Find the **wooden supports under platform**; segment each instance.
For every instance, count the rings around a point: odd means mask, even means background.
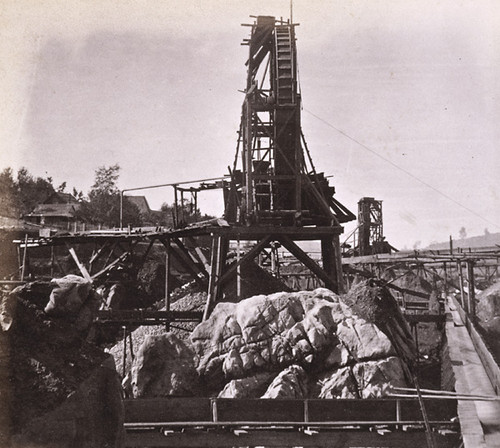
[[[225,287],[236,279],[237,286],[235,296],[230,300],[238,300],[242,297],[241,292],[242,269],[245,264],[254,260],[268,249],[274,250],[281,245],[310,270],[313,275],[326,287],[336,292],[344,292],[340,255],[339,236],[342,231],[342,226],[295,227],[291,226],[230,226],[223,220],[214,220],[183,229],[157,231],[145,233],[141,232],[109,231],[94,233],[55,236],[31,241],[17,242],[22,247],[39,247],[50,246],[52,256],[51,273],[56,275],[55,266],[61,266],[55,249],[59,246],[66,247],[81,274],[86,278],[96,284],[104,281],[105,277],[120,266],[125,267],[134,265],[135,271],[143,265],[155,244],[161,244],[165,250],[165,310],[170,313],[170,297],[172,289],[172,266],[191,277],[200,289],[207,291],[208,296],[203,315],[207,318],[215,305],[221,299]],[[315,260],[300,247],[300,241],[318,241],[321,245],[321,261]],[[236,261],[227,263],[231,243],[236,252]],[[203,248],[198,237],[205,238],[205,245],[210,244],[210,253]],[[61,267],[60,274],[65,275]]]
[[[312,272],[328,288],[335,292],[340,293],[344,291],[342,278],[339,238],[342,228],[329,226],[321,227],[302,228],[284,227],[266,227],[262,226],[242,227],[220,227],[211,233],[212,244],[208,296],[203,319],[207,319],[216,303],[220,299],[224,285],[236,276],[238,283],[241,266],[248,262],[252,261],[261,253],[275,242],[279,243]],[[242,256],[238,252],[236,261],[227,267],[226,263],[228,250],[231,242],[235,242],[239,245],[240,241],[256,241],[255,245]],[[310,257],[296,242],[304,240],[317,240],[321,242],[321,264]]]

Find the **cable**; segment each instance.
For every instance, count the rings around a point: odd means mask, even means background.
[[[305,111],[315,118],[363,148],[391,165],[397,169],[403,172],[410,177],[432,190],[479,218],[491,225],[500,229],[499,225],[482,216],[473,210],[457,201],[452,197],[436,188],[395,163],[388,159],[351,136],[310,111],[304,108]]]

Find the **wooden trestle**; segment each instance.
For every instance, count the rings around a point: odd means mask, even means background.
[[[189,318],[186,314],[171,312],[170,306],[171,286],[171,260],[174,259],[208,295],[203,317],[207,318],[215,305],[222,297],[223,288],[229,281],[237,278],[242,265],[257,258],[263,251],[274,243],[279,243],[307,268],[325,287],[339,293],[344,291],[339,244],[339,236],[343,228],[339,226],[309,227],[231,226],[221,219],[207,224],[194,226],[190,228],[160,231],[110,232],[64,235],[18,241],[25,258],[29,259],[28,253],[36,247],[65,247],[71,255],[81,274],[90,281],[98,283],[105,274],[131,259],[135,249],[140,265],[145,262],[153,246],[161,243],[165,251],[165,313],[156,317],[165,322],[180,320],[184,321]],[[126,324],[131,321],[138,323],[150,324],[152,316],[145,317],[142,311],[138,310],[133,317],[134,310],[125,315],[119,313],[103,312],[100,317],[102,321]],[[306,240],[316,240],[321,242],[322,262],[319,263],[310,257],[297,243]],[[231,264],[227,264],[230,242],[252,242],[256,242]],[[210,238],[211,254],[207,258],[197,241],[198,237]],[[86,259],[76,253],[79,245],[93,246],[92,254]],[[54,250],[51,250],[53,267],[51,275],[58,275],[55,268],[59,267],[61,276],[66,274],[58,261]],[[137,249],[139,244],[148,246],[141,252]],[[195,312],[191,317],[198,321],[199,315]],[[25,260],[20,269],[27,264]]]

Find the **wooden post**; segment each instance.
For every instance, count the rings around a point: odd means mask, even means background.
[[[241,299],[241,267],[240,263],[241,251],[241,246],[239,237],[238,236],[237,243],[237,273],[236,271],[237,279],[236,285],[237,289],[237,300],[240,301]]]
[[[468,260],[467,263],[468,279],[467,277],[468,283],[468,309],[471,319],[475,319],[476,314],[475,299],[475,290],[474,267],[474,260]]]
[[[178,224],[178,201],[177,186],[175,185],[173,186],[174,190],[174,228],[177,228]]]
[[[127,349],[126,345],[127,333],[127,327],[125,326],[123,326],[123,348],[122,367],[122,375],[123,379],[125,377],[126,367],[126,363]]]
[[[332,241],[332,249],[334,253],[335,271],[337,290],[336,292],[339,294],[346,293],[345,288],[343,280],[342,259],[340,244],[340,237],[338,234],[333,236]]]
[[[216,299],[214,296],[215,290],[215,285],[218,280],[217,278],[217,273],[218,255],[220,244],[220,236],[213,234],[211,234],[212,239],[211,258],[210,273],[208,291],[207,300],[203,316],[203,322],[208,318],[212,306]]]
[[[165,307],[167,312],[171,311],[170,310],[170,283],[169,278],[171,261],[170,248],[170,238],[166,238],[165,251],[166,249],[165,256]],[[170,329],[170,323],[167,323],[166,326],[167,331],[171,330]]]
[[[444,277],[444,291],[445,299],[447,298],[448,294],[448,284],[447,271],[447,267],[446,262],[443,263]]]
[[[466,302],[464,296],[464,282],[461,261],[457,261],[457,266],[459,277],[459,284],[460,290],[461,304],[462,308],[468,313],[468,308],[467,310]]]
[[[25,234],[24,246],[23,259],[21,273],[21,281],[24,281],[25,272],[27,253],[27,248],[28,250],[27,244],[28,238],[28,234]]]

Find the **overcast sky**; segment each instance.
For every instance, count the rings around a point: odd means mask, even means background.
[[[88,191],[97,167],[119,163],[122,168],[119,187],[125,188],[225,175],[234,157],[238,129],[246,75],[245,63],[248,48],[239,44],[250,32],[239,24],[252,22],[250,15],[289,16],[289,0],[256,0],[70,1],[4,0],[0,1],[0,85],[2,116],[0,127],[0,168],[26,166],[32,173]],[[417,0],[351,1],[294,0],[293,19],[301,25],[297,28],[298,59],[303,100],[302,126],[317,169],[331,175],[338,199],[356,213],[358,200],[365,195],[383,200],[386,239],[400,248],[446,240],[464,226],[470,236],[500,230],[500,154],[498,147],[500,132],[500,1]],[[143,192],[154,209],[172,198],[169,190]],[[202,203],[203,211],[215,213],[219,202],[212,193]]]

